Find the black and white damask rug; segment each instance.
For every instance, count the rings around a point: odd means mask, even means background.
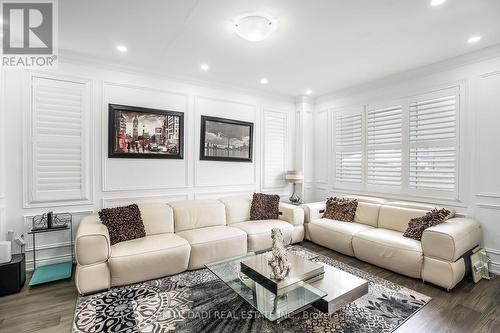
[[[390,332],[394,330],[431,300],[428,296],[367,273],[325,256],[319,255],[312,261],[319,261],[341,269],[369,281],[369,293],[334,313],[329,315],[312,308],[278,323],[269,322],[207,269],[186,272],[173,276],[128,286],[112,288],[112,290],[78,298],[76,306],[72,333],[124,332],[128,333],[151,332],[157,333],[172,332],[310,332]],[[293,246],[297,254],[301,252],[307,255],[308,251],[299,246]]]

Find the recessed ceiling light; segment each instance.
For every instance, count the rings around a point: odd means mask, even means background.
[[[273,17],[267,14],[263,13],[249,13],[238,16],[234,19],[233,24],[234,29],[237,34],[242,38],[248,41],[255,42],[261,41],[265,39],[271,35],[277,28],[278,23]]]
[[[305,95],[311,95],[312,94],[312,90],[311,89],[307,89],[305,93],[307,94]]]
[[[432,0],[431,2],[431,6],[435,6],[433,7],[441,5],[447,0]]]
[[[201,64],[200,67],[200,69],[204,71],[208,71],[209,69],[209,65],[207,64]]]
[[[120,52],[123,53],[127,52],[127,47],[123,45],[119,45],[115,48]]]
[[[262,78],[260,81],[260,83],[264,85],[268,84],[268,79],[266,78]]]
[[[467,42],[473,44],[471,43],[475,43],[479,41],[480,39],[481,41],[481,36],[475,35],[477,36],[472,36],[468,38]]]

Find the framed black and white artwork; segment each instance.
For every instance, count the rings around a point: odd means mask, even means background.
[[[183,159],[183,136],[184,114],[180,112],[146,108],[113,104],[109,104],[109,120],[108,129],[109,133],[108,144],[108,158],[142,158],[147,159],[156,158],[179,159]]]
[[[206,116],[201,116],[200,160],[224,161],[245,162],[252,162],[253,142],[253,123],[236,120]]]

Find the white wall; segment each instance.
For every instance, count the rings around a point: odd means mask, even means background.
[[[39,204],[30,202],[29,168],[31,164],[29,152],[30,76],[25,71],[11,70],[2,72],[2,77],[5,81],[1,102],[0,135],[1,153],[0,177],[0,239],[5,239],[8,230],[13,230],[17,234],[26,233],[30,225],[32,216],[49,210],[73,213],[76,227],[82,217],[105,207],[127,204],[131,202],[160,201],[165,202],[177,200],[220,197],[234,195],[249,194],[255,191],[262,191],[289,195],[290,189],[277,175],[276,170],[293,168],[293,146],[295,114],[295,106],[292,98],[256,92],[239,90],[235,88],[188,82],[107,69],[101,64],[73,60],[60,63],[58,70],[47,73],[36,71],[37,75],[83,81],[90,89],[88,116],[83,124],[90,134],[83,142],[89,153],[84,162],[90,168],[85,174],[90,182],[89,200],[78,202],[47,201]],[[184,160],[133,159],[107,159],[107,141],[108,103],[131,105],[184,112]],[[208,115],[254,122],[254,155],[252,163],[199,161],[200,115]],[[59,245],[68,245],[57,232],[41,236],[36,245],[42,249],[39,254],[42,263],[52,263],[69,258],[69,248],[60,248]],[[277,146],[268,146],[263,138],[276,127],[265,126],[264,119],[279,119],[285,128],[277,133],[283,137],[283,151]],[[273,151],[282,156],[282,160],[274,158]],[[26,249],[31,248],[31,241]]]
[[[314,144],[311,148],[314,157],[313,184],[314,191],[313,200],[322,200],[333,194],[343,192],[333,186],[334,168],[332,139],[333,111],[347,107],[363,107],[368,104],[392,100],[425,92],[452,85],[462,84],[465,91],[461,98],[462,106],[460,138],[460,157],[459,174],[460,200],[455,202],[444,201],[440,203],[453,207],[460,213],[471,216],[479,220],[483,229],[483,245],[487,250],[493,261],[491,269],[500,274],[500,129],[500,48],[494,48],[395,76],[318,98],[315,105],[313,126]],[[402,198],[410,200],[429,201],[421,198]],[[384,197],[388,197],[383,193],[366,193]]]

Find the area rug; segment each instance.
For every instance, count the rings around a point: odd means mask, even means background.
[[[82,297],[77,300],[72,333],[123,332],[129,333],[150,332],[160,333],[167,332],[283,332],[392,332],[431,300],[428,296],[375,276],[325,256],[314,254],[299,246],[293,246],[291,250],[312,260],[322,262],[338,268],[369,281],[369,293],[364,296],[329,315],[312,308],[286,319],[279,323],[269,322],[207,269],[186,272],[173,276],[132,285],[113,288],[108,291]]]

